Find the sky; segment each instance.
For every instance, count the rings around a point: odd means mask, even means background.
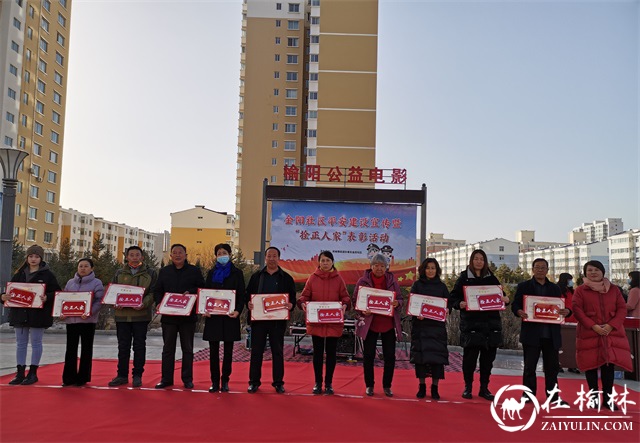
[[[537,241],[566,242],[569,231],[585,222],[620,216],[626,229],[640,228],[639,89],[639,2],[635,0],[577,1],[425,1],[379,0],[376,166],[383,168],[407,168],[407,189],[419,189],[423,182],[428,187],[427,231],[473,242],[501,237],[514,241],[517,229],[535,230]],[[202,205],[217,211],[234,213],[235,194],[240,56],[241,0],[179,1],[75,0],[72,12],[61,205],[150,231],[170,230],[170,213]]]

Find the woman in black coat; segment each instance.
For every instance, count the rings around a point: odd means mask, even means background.
[[[446,326],[445,322],[425,318],[421,316],[412,317],[411,334],[411,361],[415,366],[416,376],[419,380],[419,389],[416,395],[417,398],[424,398],[426,394],[426,387],[425,378],[432,377],[431,396],[434,400],[440,399],[438,391],[439,380],[444,379],[444,365],[448,365],[448,342]],[[440,279],[441,269],[436,259],[427,257],[418,268],[419,279],[415,281],[411,288],[411,293],[439,297],[449,300],[449,293],[447,287]]]
[[[460,309],[460,344],[463,348],[463,374],[465,385],[462,397],[466,399],[472,399],[472,387],[475,368],[479,356],[480,376],[480,389],[478,395],[487,400],[493,400],[494,396],[488,389],[491,372],[498,348],[503,345],[500,311],[495,310],[479,311],[467,311],[464,299],[464,287],[469,286],[500,285],[499,280],[490,272],[486,253],[478,248],[471,253],[469,264],[466,270],[461,273],[451,293],[451,302],[453,309]],[[509,299],[503,294],[502,300],[505,304],[509,304]]]
[[[44,249],[37,245],[33,245],[26,250],[27,259],[12,278],[10,282],[39,283],[45,285],[45,293],[42,297],[44,303],[42,308],[9,308],[9,324],[15,328],[17,370],[16,377],[8,383],[12,385],[29,385],[38,381],[37,371],[43,351],[42,341],[45,329],[53,325],[52,310],[56,291],[61,290],[56,278],[47,265],[43,260],[44,254]],[[31,363],[28,375],[25,376],[27,351],[29,339],[31,339]],[[8,301],[11,297],[7,294],[2,294],[2,301]]]
[[[222,385],[221,392],[229,392],[229,381],[232,370],[232,362],[234,342],[241,340],[240,319],[244,304],[245,283],[242,271],[234,266],[231,260],[231,247],[227,244],[217,244],[214,249],[216,257],[216,262],[214,266],[207,274],[204,287],[212,289],[227,289],[235,291],[235,310],[229,315],[211,315],[205,314],[206,320],[202,339],[209,342],[210,348],[210,370],[212,384],[208,392],[214,393],[219,391]],[[224,342],[224,351],[222,367],[222,378],[220,374],[219,350],[221,341]]]

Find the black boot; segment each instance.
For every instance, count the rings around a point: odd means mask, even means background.
[[[22,382],[21,384],[24,385],[30,385],[35,383],[38,381],[37,374],[38,365],[30,365],[30,368],[28,373],[26,377]]]
[[[462,394],[462,397],[466,399],[471,399],[472,397],[472,384],[465,384],[465,388]]]
[[[25,375],[26,365],[17,365],[17,371],[16,376],[7,384],[12,385],[20,385],[25,378]]]
[[[441,399],[438,391],[438,386],[436,385],[432,385],[431,388],[431,395],[432,399],[437,400]]]
[[[488,385],[484,385],[480,387],[480,389],[478,395],[483,398],[492,402],[495,396],[488,390]]]
[[[418,391],[416,395],[417,398],[421,399],[426,397],[426,384],[424,383],[419,383],[419,387]]]

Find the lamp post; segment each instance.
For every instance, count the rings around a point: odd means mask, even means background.
[[[15,206],[16,193],[18,180],[17,177],[19,167],[28,154],[27,152],[14,148],[4,147],[0,149],[0,164],[3,170],[2,187],[2,208],[0,238],[0,292],[4,292],[7,283],[11,277],[13,238]],[[7,319],[7,309],[2,306],[1,323],[4,323]]]

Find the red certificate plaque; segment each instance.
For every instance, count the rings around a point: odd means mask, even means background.
[[[102,301],[102,304],[114,305],[121,307],[142,307],[145,290],[146,288],[130,285],[110,283],[105,290],[105,294]]]
[[[312,302],[306,302],[306,323],[344,323],[342,302]]]
[[[32,283],[8,282],[6,286],[6,292],[4,292],[12,297],[4,303],[4,307],[27,308],[42,308],[43,304],[41,296],[45,294],[45,284],[41,283]]]
[[[198,295],[197,314],[223,315],[227,315],[232,313],[235,309],[235,299],[236,295],[234,290],[208,289],[198,289]]]
[[[485,286],[464,286],[463,288],[465,301],[467,304],[466,311],[480,311],[501,310],[505,310],[505,305],[502,299],[503,295],[502,287],[499,285],[489,285]]]
[[[558,311],[565,308],[564,299],[557,297],[549,297],[529,295],[524,295],[523,300],[523,309],[528,317],[522,321],[530,322],[560,324],[564,324],[564,317]]]
[[[254,294],[250,297],[253,304],[253,310],[251,310],[251,320],[284,320],[289,319],[289,311],[286,306],[289,302],[289,298],[288,294],[285,293],[281,294]]]
[[[63,315],[66,317],[80,317],[83,315],[90,316],[93,297],[93,292],[78,292],[56,291],[52,315],[55,317],[59,317]]]
[[[161,302],[157,307],[156,312],[163,315],[182,316],[189,316],[196,301],[198,295],[192,294],[170,293],[165,293],[165,294]]]
[[[363,312],[368,310],[375,314],[390,316],[393,316],[393,308],[392,304],[395,299],[395,293],[392,291],[373,288],[369,287],[361,286],[358,290],[355,309]]]
[[[407,314],[418,317],[419,316],[430,319],[443,322],[446,321],[447,309],[447,299],[432,296],[410,293],[407,305]]]

